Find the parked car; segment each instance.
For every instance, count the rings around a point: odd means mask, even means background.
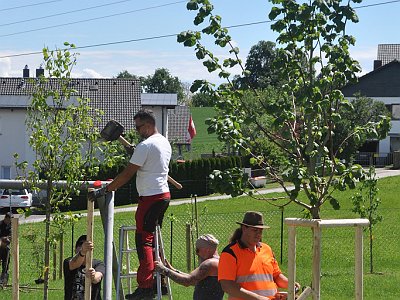
[[[32,194],[27,191],[29,190],[25,189],[5,189],[0,197],[0,207],[23,208],[31,207],[32,205]]]

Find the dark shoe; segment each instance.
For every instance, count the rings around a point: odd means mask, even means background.
[[[131,294],[129,294],[125,296],[125,299],[130,300],[153,300],[154,298],[154,292],[152,288],[138,288]]]

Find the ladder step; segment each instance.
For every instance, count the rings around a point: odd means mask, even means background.
[[[137,251],[136,249],[122,249],[121,252],[124,253],[133,253]]]
[[[120,229],[124,231],[132,231],[136,230],[136,226],[121,226]]]
[[[137,272],[132,272],[134,273],[124,274],[120,274],[120,278],[132,278],[137,276]]]

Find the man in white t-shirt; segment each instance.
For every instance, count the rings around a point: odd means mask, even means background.
[[[151,110],[140,110],[134,117],[136,129],[140,135],[144,140],[137,145],[128,165],[106,188],[107,191],[114,191],[129,181],[135,173],[137,173],[136,184],[139,195],[139,199],[138,206],[135,217],[136,223],[136,246],[140,264],[137,274],[138,287],[135,292],[126,296],[126,299],[153,299],[154,294],[153,287],[153,272],[154,268],[153,249],[153,233],[157,224],[161,226],[165,211],[168,207],[170,198],[169,186],[167,180],[171,155],[171,147],[167,139],[158,132],[154,115]]]

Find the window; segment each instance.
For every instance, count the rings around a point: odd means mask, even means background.
[[[392,104],[392,119],[396,120],[400,120],[400,104]]]
[[[1,175],[0,173],[1,177],[0,178],[3,179],[11,179],[11,167],[9,166],[2,166],[1,169]]]

